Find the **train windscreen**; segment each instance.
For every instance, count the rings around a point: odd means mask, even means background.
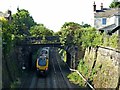
[[[39,66],[45,66],[47,64],[46,59],[47,58],[39,58],[38,63]]]

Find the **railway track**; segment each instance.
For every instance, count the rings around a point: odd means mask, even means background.
[[[59,59],[57,58],[57,54],[56,50],[53,50],[54,56],[52,56],[52,61],[53,69],[54,71],[57,84],[57,87],[61,89],[65,88],[69,89],[70,88],[70,84],[69,86],[68,84],[65,78],[66,78],[63,73],[62,69],[60,65]]]
[[[58,49],[53,48],[55,49],[51,49],[50,52],[51,52],[50,55],[49,70],[49,72],[46,77],[42,76],[37,76],[35,72],[32,74],[31,81],[28,86],[29,89],[34,88],[37,90],[42,89],[56,89],[54,88],[59,89],[64,89],[68,90],[72,88],[76,88],[72,86],[72,83],[71,85],[66,77],[68,75],[64,74],[68,71],[65,67],[66,67],[63,62],[64,61],[60,60],[60,58],[58,54],[59,54],[57,50]],[[26,83],[25,83],[24,86],[28,84]],[[27,82],[26,80],[25,82]],[[26,79],[27,81],[27,78]]]

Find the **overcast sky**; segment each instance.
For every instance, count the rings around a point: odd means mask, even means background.
[[[108,8],[110,4],[113,0],[4,0],[0,0],[0,11],[6,11],[7,9],[11,9],[13,13],[16,13],[16,8],[19,6],[20,9],[25,9],[29,11],[31,15],[37,23],[41,23],[45,25],[48,28],[54,31],[56,31],[60,30],[61,26],[66,22],[75,22],[81,24],[82,22],[87,23],[92,25],[93,21],[93,5],[94,1],[96,2],[97,8],[98,9],[100,9],[100,4],[103,3],[103,6],[106,8]]]

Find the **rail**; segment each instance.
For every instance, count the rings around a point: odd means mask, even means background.
[[[56,80],[58,80],[58,83],[57,83],[59,87],[59,88],[65,88],[65,87],[71,88],[71,86],[68,84],[68,82],[66,81],[66,79],[64,75],[61,66],[60,66],[60,63],[58,59],[57,55],[55,55],[55,58],[51,60],[52,61],[52,63],[55,63],[53,64],[53,68],[56,75]],[[64,84],[63,83],[61,84],[61,80],[62,80],[63,82],[66,82]],[[53,61],[53,60],[55,60],[56,57],[56,61]],[[57,65],[57,67],[54,66]],[[57,71],[59,69],[59,72]],[[61,77],[61,80],[60,80],[60,77]],[[56,52],[55,54],[57,54]],[[59,75],[58,77],[57,75]],[[55,51],[55,50],[54,50]],[[56,69],[57,68],[57,69]],[[60,84],[61,84],[61,85]]]
[[[63,78],[66,83],[66,84],[68,86],[68,88],[71,88],[71,85],[67,82],[66,77],[64,76],[62,68],[61,69],[60,62],[58,61],[58,58],[56,57],[56,59],[58,64],[58,67],[59,67],[61,74]],[[57,55],[56,55],[57,56]]]

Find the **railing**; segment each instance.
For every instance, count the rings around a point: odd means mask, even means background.
[[[69,68],[70,70],[71,71],[76,72],[86,83],[92,90],[95,90],[95,88],[88,82],[78,70],[73,69]]]
[[[75,72],[81,77],[92,90],[96,90],[95,89],[84,77],[78,70],[73,69],[69,67],[67,63],[65,63],[68,67],[70,71]]]
[[[78,70],[73,69],[69,67],[67,63],[65,63],[67,67],[68,67],[70,71],[75,72],[81,77],[92,90],[96,90],[95,89],[84,77]],[[61,59],[63,60],[62,57]]]

